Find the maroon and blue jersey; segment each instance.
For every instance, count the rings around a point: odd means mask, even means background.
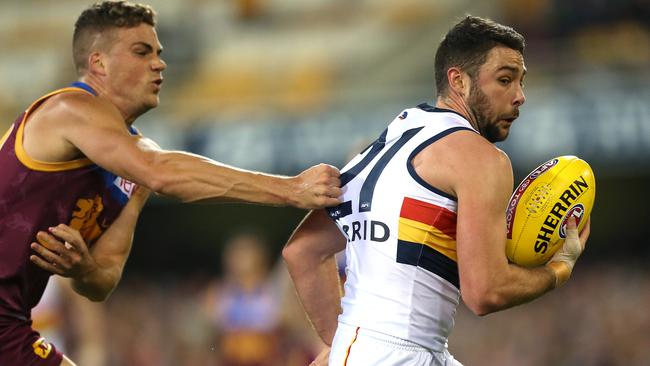
[[[29,258],[34,253],[29,246],[35,239],[38,231],[46,231],[50,227],[63,223],[79,231],[90,247],[117,217],[135,189],[135,184],[119,177],[98,166],[86,158],[63,162],[44,162],[29,158],[23,147],[23,131],[30,115],[50,97],[62,93],[95,93],[86,85],[77,82],[74,86],[57,90],[39,99],[20,115],[0,141],[0,329],[16,321],[28,321],[33,307],[39,302],[51,274],[32,263]]]

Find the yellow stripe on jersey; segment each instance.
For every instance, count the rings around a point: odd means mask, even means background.
[[[454,261],[457,261],[456,240],[448,236],[434,226],[429,225],[413,220],[401,217],[399,218],[398,233],[398,239],[401,240],[425,245],[439,252]]]
[[[4,145],[4,144],[13,130],[14,127],[13,123],[0,140],[0,150]]]
[[[20,123],[16,134],[15,149],[16,156],[22,164],[28,168],[36,171],[53,172],[71,170],[90,165],[93,162],[86,158],[84,158],[62,162],[48,162],[36,160],[28,156],[23,146],[23,142],[24,126],[28,117],[43,101],[52,96],[66,92],[80,92],[92,94],[83,89],[74,87],[69,87],[54,91],[40,98],[36,101],[26,110]]]

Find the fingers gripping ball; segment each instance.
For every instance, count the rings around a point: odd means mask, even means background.
[[[574,156],[562,156],[550,160],[536,168],[522,181],[513,193],[506,212],[507,228],[506,255],[510,261],[520,265],[530,267],[545,264],[562,245],[566,236],[567,219],[574,216],[578,224],[578,231],[582,230],[592,210],[595,198],[595,178],[592,170],[588,163]]]

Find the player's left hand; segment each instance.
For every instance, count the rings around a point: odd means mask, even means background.
[[[333,166],[326,164],[321,164],[313,166],[292,178],[294,185],[294,190],[290,197],[293,206],[304,209],[314,209],[335,206],[341,203],[339,197],[342,193],[340,186],[340,173],[338,169]]]
[[[87,274],[97,269],[97,264],[91,255],[85,242],[80,233],[76,230],[64,224],[59,225],[48,229],[49,232],[39,231],[36,236],[37,242],[32,242],[31,247],[38,255],[31,255],[30,260],[39,267],[50,272],[64,277],[75,278],[81,278]]]
[[[320,353],[316,358],[315,360],[311,362],[309,366],[328,366],[329,357],[331,348],[327,345]]]
[[[562,246],[551,258],[547,264],[554,272],[556,277],[555,287],[559,287],[567,281],[571,275],[574,266],[576,262],[585,248],[586,243],[590,233],[590,219],[589,217],[583,229],[579,234],[575,217],[568,218],[566,238]]]

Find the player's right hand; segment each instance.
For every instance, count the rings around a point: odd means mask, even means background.
[[[61,224],[54,227],[49,228],[47,232],[43,231],[39,231],[36,236],[37,242],[32,242],[31,247],[38,255],[31,255],[30,260],[35,264],[45,270],[64,277],[75,278],[80,278],[89,273],[97,269],[97,264],[91,255],[87,246],[79,231],[72,228],[64,224]]]
[[[340,173],[338,169],[330,165],[324,164],[319,164],[304,171],[292,179],[293,185],[292,189],[293,193],[290,198],[291,205],[299,208],[308,209],[317,209],[327,207],[335,206],[341,203],[340,197],[342,193],[340,186]]]
[[[583,251],[590,233],[590,219],[588,219],[582,231],[578,233],[576,221],[575,217],[570,217],[567,223],[567,231],[566,238],[562,247],[551,258],[547,265],[552,268],[556,276],[556,288],[568,280],[575,264],[577,260]]]

